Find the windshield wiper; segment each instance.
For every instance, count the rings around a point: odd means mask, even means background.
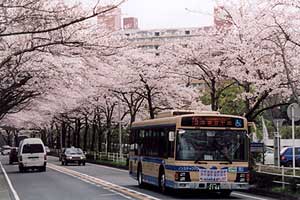
[[[204,161],[200,161],[200,159],[196,159],[194,163],[197,164],[206,164],[208,163]]]
[[[221,145],[219,143],[215,142],[217,151],[223,155],[227,162],[228,160],[229,164],[232,164],[232,160],[229,158],[228,154],[225,153],[221,150],[220,150],[219,146]]]
[[[232,164],[232,160],[229,158],[228,154],[226,154],[218,149],[217,149],[224,157],[226,160],[227,162],[228,160],[229,164]]]

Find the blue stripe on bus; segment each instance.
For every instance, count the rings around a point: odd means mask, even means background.
[[[164,159],[157,158],[147,157],[139,157],[141,158],[137,157],[130,157],[129,160],[138,161],[142,160],[142,161],[146,162],[155,163],[162,164],[164,161]]]
[[[166,186],[172,188],[174,188],[175,182],[170,180],[166,180]]]
[[[207,169],[207,168],[200,166],[183,166],[169,165],[165,165],[165,169],[167,170],[176,171],[188,172],[189,171],[199,171],[199,169]],[[164,164],[164,159],[148,157],[140,157],[142,158],[136,157],[131,157],[128,159],[133,160],[141,160],[145,162],[161,164]],[[249,172],[249,171],[248,167],[236,167],[238,173],[245,173]],[[213,166],[209,169],[215,170],[213,169],[217,170],[217,168],[216,166]],[[220,169],[227,170],[228,172],[228,167],[223,167]]]
[[[147,162],[156,163],[160,164],[163,163],[163,159],[156,158],[144,157],[143,156],[142,161]]]
[[[156,177],[151,176],[143,174],[143,180],[144,182],[158,186],[158,178]]]
[[[150,184],[157,186],[159,185],[159,182],[157,177],[155,177],[147,175],[143,175],[143,181]],[[166,186],[172,188],[174,188],[175,182],[170,180],[166,180]]]
[[[167,170],[176,171],[188,172],[189,171],[199,171],[199,169],[206,169],[206,168],[199,166],[181,166],[169,165],[165,165],[165,169]]]

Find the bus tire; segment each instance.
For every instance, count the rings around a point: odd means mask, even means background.
[[[224,197],[230,197],[232,190],[228,190],[230,189],[226,190],[222,190],[220,193],[221,196]]]
[[[159,183],[159,188],[160,192],[165,193],[166,193],[167,188],[166,187],[166,179],[164,169],[161,169],[159,173],[159,181],[158,185]]]
[[[144,185],[143,179],[142,168],[140,164],[139,163],[138,168],[137,177],[138,181],[138,185],[141,189]]]

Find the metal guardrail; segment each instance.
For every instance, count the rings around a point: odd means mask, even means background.
[[[122,162],[126,163],[128,156],[128,154],[124,154],[108,152],[103,152],[91,151],[87,151],[86,154],[93,157],[91,158],[94,160],[106,160],[116,162]],[[58,157],[61,152],[61,150],[59,149],[50,149],[51,153],[57,155]]]
[[[290,177],[300,178],[300,168],[297,167],[293,169],[294,168],[289,167],[279,166],[268,165],[264,165],[258,164],[256,170],[257,172],[262,173],[273,175],[281,176]]]
[[[273,183],[281,184],[283,189],[285,188],[285,185],[289,185],[292,183],[286,182],[286,178],[299,178],[300,180],[300,168],[294,168],[281,166],[263,165],[257,165],[256,171],[259,173],[267,174],[269,175],[281,177],[281,181],[273,181]],[[297,187],[300,187],[300,184],[297,184]]]
[[[87,152],[87,154],[92,155],[93,155],[93,160],[98,160],[96,159],[102,160],[106,160],[116,162],[124,162],[124,164],[127,160],[128,156],[128,154],[113,153],[109,152],[98,152],[94,151],[92,152]]]

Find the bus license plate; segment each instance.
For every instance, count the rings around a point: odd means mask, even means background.
[[[220,183],[208,183],[207,185],[207,189],[210,190],[220,190]]]

